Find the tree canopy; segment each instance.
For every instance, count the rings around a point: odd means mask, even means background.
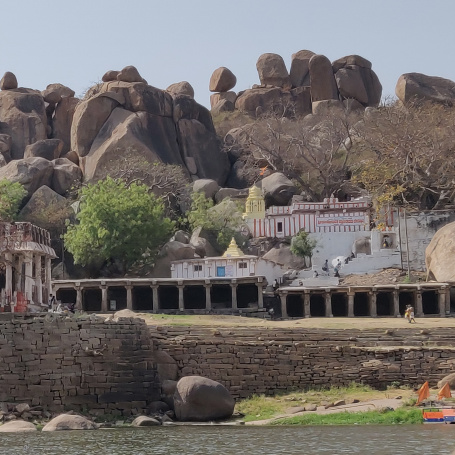
[[[125,181],[108,178],[82,188],[81,193],[80,211],[76,216],[78,223],[69,226],[64,238],[66,249],[73,255],[75,263],[81,265],[110,263],[116,261],[121,264],[122,273],[126,273],[135,264],[153,260],[158,248],[167,240],[173,229],[173,222],[164,216],[164,207],[162,201],[152,194],[147,186],[141,184],[131,183],[128,187]]]
[[[193,230],[199,227],[216,232],[217,242],[221,248],[226,248],[229,244],[232,237],[236,237],[236,241],[240,241],[240,235],[239,231],[243,223],[242,214],[238,205],[233,201],[228,198],[215,206],[212,200],[205,197],[202,192],[193,192],[192,198],[191,210],[187,213],[188,222]]]
[[[27,192],[21,184],[17,182],[12,182],[8,180],[4,179],[0,181],[0,221],[8,222],[13,221],[18,212],[21,203]]]
[[[309,238],[309,233],[304,230],[300,231],[292,238],[290,250],[292,254],[302,258],[305,260],[307,257],[310,258],[310,264],[311,262],[311,258],[313,254],[313,251],[317,244],[316,240]]]

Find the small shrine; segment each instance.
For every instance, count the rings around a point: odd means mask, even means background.
[[[46,306],[51,292],[51,261],[56,255],[51,245],[49,232],[29,223],[8,223],[0,222],[0,312],[24,312],[32,310],[35,305],[35,311],[39,310],[41,306]]]

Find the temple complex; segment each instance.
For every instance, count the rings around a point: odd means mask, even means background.
[[[0,312],[12,312],[39,311],[43,305],[47,306],[48,299],[51,292],[51,260],[57,256],[51,246],[49,232],[32,224],[23,222],[15,223],[8,223],[0,222]]]

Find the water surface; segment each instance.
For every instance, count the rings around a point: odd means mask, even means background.
[[[435,424],[437,425],[406,425],[384,426],[373,425],[351,426],[300,426],[260,427],[238,426],[172,426],[140,428],[106,429],[94,431],[77,431],[13,434],[4,433],[0,437],[0,455],[10,455],[26,454],[41,455],[133,455],[244,455],[291,455],[298,454],[313,455],[328,454],[332,455],[345,454],[392,455],[403,454],[428,455],[451,454],[455,447],[455,425]]]

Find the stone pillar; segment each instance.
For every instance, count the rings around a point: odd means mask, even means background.
[[[450,286],[447,286],[446,290],[445,301],[445,311],[446,315],[450,315],[451,310],[450,305],[451,307],[450,288],[451,290]]]
[[[24,288],[24,296],[26,300],[33,301],[33,287],[34,283],[33,272],[33,256],[31,252],[27,252],[24,256],[25,271]]]
[[[353,292],[349,292],[347,293],[348,297],[348,317],[354,317],[354,301],[355,293]]]
[[[100,286],[102,292],[101,311],[102,312],[107,312],[108,310],[108,289],[106,285],[104,284]]]
[[[82,294],[82,290],[80,286],[77,286],[75,287],[76,291],[76,309],[82,310],[83,309]]]
[[[396,317],[400,317],[399,304],[399,294],[398,290],[394,290],[393,293],[393,316]]]
[[[42,271],[41,262],[41,256],[37,254],[34,258],[35,264],[35,281],[36,291],[37,304],[41,304],[45,302],[43,302],[42,287],[42,280],[41,275]]]
[[[22,279],[23,258],[22,255],[18,255],[20,256],[16,257],[16,262],[15,266],[16,270],[15,281],[13,292],[14,294],[14,291],[22,291],[21,283]]]
[[[237,282],[234,280],[232,280],[231,285],[230,283],[231,289],[232,309],[233,311],[238,309],[237,300]]]
[[[211,287],[210,280],[206,280],[204,285],[205,291],[206,305],[206,309],[207,311],[211,311],[212,310],[211,293]]]
[[[51,259],[48,257],[46,257],[45,260],[45,289],[47,290],[47,294],[48,296],[50,292],[51,294]]]
[[[179,310],[183,312],[184,310],[184,288],[183,283],[184,282],[180,281],[178,283],[178,302]]]
[[[159,301],[158,286],[154,284],[155,285],[151,285],[152,291],[152,311],[153,313],[157,313],[159,309]]]
[[[125,286],[127,293],[127,309],[132,310],[133,310],[133,305],[132,290],[133,286],[129,284]]]
[[[310,300],[310,294],[308,290],[305,290],[304,293],[304,317],[307,318],[311,317]]]
[[[325,316],[328,317],[333,317],[332,311],[331,296],[331,291],[329,290],[328,289],[325,293]]]
[[[263,300],[263,283],[261,282],[256,283],[256,284],[258,292],[258,309],[262,309],[264,307]]]
[[[377,296],[376,292],[372,291],[370,292],[369,293],[369,312],[371,317],[377,317]]]
[[[281,311],[282,317],[283,319],[288,318],[287,307],[287,292],[280,292],[279,294],[281,302]]]
[[[11,301],[12,294],[15,288],[13,283],[12,282],[12,262],[13,258],[11,253],[5,253],[5,260],[6,264],[5,279],[6,283],[5,284],[5,289],[6,299],[8,303]]]
[[[439,289],[438,290],[438,297],[439,313],[439,317],[445,317],[446,315],[446,291],[445,286]]]
[[[416,292],[415,301],[416,301],[415,308],[415,316],[418,317],[422,317],[423,315],[422,297],[422,293],[420,288],[418,288]]]

